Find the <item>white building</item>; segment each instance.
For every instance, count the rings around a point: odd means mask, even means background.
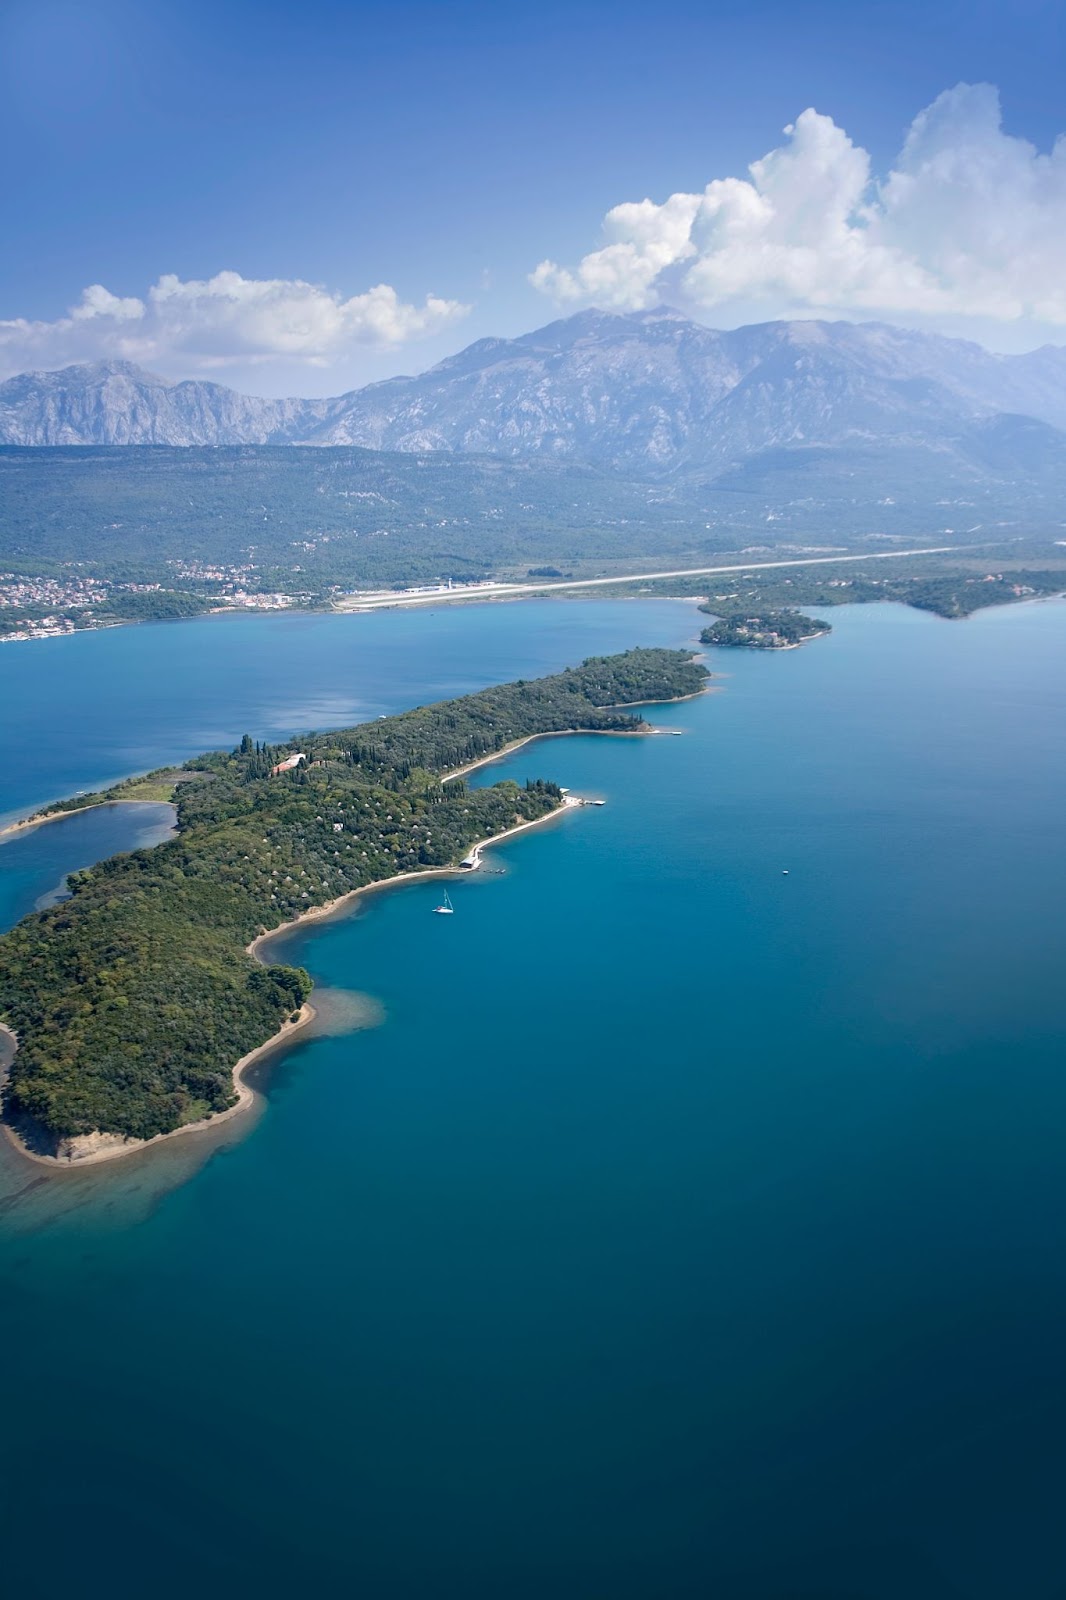
[[[306,753],[299,752],[292,755],[286,758],[280,762],[271,769],[271,775],[276,775],[294,768],[307,759]]]

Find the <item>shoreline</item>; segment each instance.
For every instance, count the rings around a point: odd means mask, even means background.
[[[597,736],[626,738],[660,736],[671,731],[648,725],[642,728],[626,729],[562,729],[528,735],[504,746],[498,751],[443,774],[440,781],[445,784],[487,765],[503,760],[528,744],[544,739],[572,736]],[[648,701],[622,702],[600,709],[607,710],[629,709],[640,706],[675,705],[712,692],[710,675],[707,683],[697,691],[665,701]]]
[[[799,649],[818,639],[830,636],[832,629],[826,628],[796,641],[778,645],[762,646],[744,642],[716,645],[710,642],[705,645],[705,649],[731,650],[737,649],[770,654]]]
[[[527,745],[542,739],[581,735],[616,737],[646,737],[659,730],[648,728],[631,730],[619,729],[563,729],[528,735],[511,742],[492,754],[480,758],[460,768],[447,772],[440,777],[442,785],[453,781],[483,767],[505,759]]]
[[[286,934],[298,931],[306,924],[329,920],[343,920],[346,909],[363,896],[381,892],[401,884],[443,878],[462,878],[471,875],[471,870],[454,864],[408,871],[361,886],[320,906],[313,907],[293,918],[257,935],[245,949],[248,954],[265,966],[272,964],[263,958],[261,947]],[[565,797],[562,803],[543,815],[521,823],[499,833],[475,842],[468,853],[480,852],[519,834],[545,824],[581,807],[580,799]]]
[[[120,797],[115,799],[93,802],[88,805],[63,810],[49,811],[42,815],[36,815],[16,820],[0,828],[0,842],[12,835],[55,822],[67,819],[92,810],[127,805],[167,805],[175,809],[174,802]]]
[[[317,1013],[309,1000],[302,1007],[296,1022],[286,1021],[275,1034],[240,1059],[232,1069],[234,1089],[238,1097],[234,1104],[208,1117],[142,1140],[98,1132],[76,1138],[105,1141],[79,1154],[64,1156],[40,1154],[29,1149],[14,1127],[6,1118],[0,1119],[0,1126],[9,1145],[22,1157],[51,1171],[70,1171],[117,1160],[190,1133],[206,1131],[253,1107],[257,1095],[243,1080],[243,1074],[265,1055],[285,1046],[312,1023]],[[261,951],[269,942],[313,922],[339,918],[362,897],[417,880],[462,877],[469,871],[456,864],[404,872],[369,883],[260,933],[245,947],[247,955],[265,967],[271,964]],[[532,735],[441,778],[442,783],[502,759],[536,739],[560,737],[587,732],[616,737],[651,737],[659,731],[652,727],[631,730],[591,730],[567,729]],[[512,826],[504,831],[475,842],[469,853],[480,851],[552,821],[583,805],[578,797],[564,796],[562,802],[544,815]],[[33,826],[75,813],[60,812],[12,826]],[[17,1034],[0,1022],[0,1034],[18,1048]],[[632,704],[669,704],[696,697],[707,691],[703,689],[674,701],[636,702]],[[146,803],[131,800],[101,801],[95,805]]]
[[[210,1130],[255,1106],[257,1095],[244,1081],[244,1073],[267,1055],[286,1046],[313,1022],[317,1013],[310,1001],[305,1001],[295,1023],[288,1019],[275,1034],[241,1058],[232,1069],[236,1102],[220,1112],[145,1139],[130,1139],[120,1135],[94,1133],[77,1138],[104,1141],[76,1155],[45,1155],[29,1149],[15,1127],[5,1119],[0,1120],[0,1128],[17,1155],[53,1171],[69,1171],[124,1158],[183,1135]],[[247,954],[265,968],[272,964],[261,952],[270,941],[297,931],[308,923],[342,918],[346,910],[361,897],[412,881],[465,876],[470,869],[450,865],[403,873],[362,886],[260,934],[245,947]],[[471,849],[481,850],[544,824],[580,807],[580,801],[567,799],[547,813],[477,842]],[[0,1022],[0,1034],[18,1051],[17,1034]]]
[[[304,1002],[295,1022],[288,1019],[272,1037],[242,1057],[232,1068],[233,1082],[237,1100],[222,1111],[145,1139],[132,1139],[122,1135],[95,1132],[75,1139],[102,1141],[80,1154],[64,1156],[43,1154],[30,1149],[12,1124],[5,1119],[0,1124],[7,1141],[20,1157],[53,1171],[73,1171],[130,1156],[183,1135],[211,1130],[252,1108],[256,1102],[257,1094],[244,1080],[245,1072],[276,1049],[286,1045],[314,1021],[317,1014],[310,1002]],[[18,1048],[17,1037],[11,1029],[0,1022],[0,1032]]]

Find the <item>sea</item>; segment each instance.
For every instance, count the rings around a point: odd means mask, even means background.
[[[53,1174],[4,1152],[0,1164],[0,1311],[4,1355],[0,1583],[10,1597],[347,1596],[392,1600],[1060,1600],[1066,1593],[1066,850],[1066,602],[993,608],[960,623],[889,605],[835,609],[831,636],[790,652],[708,651],[713,692],[648,714],[677,737],[540,740],[478,775],[478,783],[540,775],[601,800],[486,852],[486,871],[453,884],[454,917],[433,917],[440,883],[414,884],[366,898],[352,915],[285,935],[277,952],[314,975],[330,1025],[263,1067],[256,1113],[105,1167]],[[638,644],[696,645],[700,619],[690,602],[541,601],[348,616],[217,617],[0,647],[0,814],[19,816],[48,800],[214,747],[349,723]],[[0,844],[0,911],[5,925],[60,893],[67,872],[165,834],[171,813],[155,807],[89,812]]]

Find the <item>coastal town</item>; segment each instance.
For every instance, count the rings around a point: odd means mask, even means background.
[[[82,564],[70,564],[59,576],[29,575],[12,571],[0,572],[0,643],[53,638],[80,631],[138,621],[165,620],[219,610],[242,609],[260,611],[286,610],[307,600],[307,596],[257,589],[254,569],[172,562],[175,572],[173,585],[160,581],[113,581],[80,569]]]

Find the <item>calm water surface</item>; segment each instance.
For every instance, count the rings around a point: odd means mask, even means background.
[[[781,656],[718,654],[721,692],[659,714],[686,737],[638,741],[574,738],[532,746],[481,777],[545,775],[609,801],[495,850],[502,873],[456,884],[454,919],[434,918],[432,883],[379,896],[354,917],[290,937],[285,948],[324,984],[374,997],[380,1026],[303,1045],[271,1070],[263,1115],[228,1141],[44,1182],[9,1161],[0,1178],[0,1282],[5,1328],[4,1586],[16,1595],[358,1594],[382,1600],[706,1596],[740,1600],[1056,1597],[1066,1594],[1061,1508],[1066,1487],[1064,1063],[1066,605],[992,611],[959,625],[889,607],[835,612],[832,638]],[[349,720],[638,642],[685,643],[695,632],[692,610],[675,604],[583,602],[126,630],[0,651],[5,745],[26,751],[3,799],[8,811],[218,742]],[[71,870],[154,820],[131,812],[122,839],[99,814],[22,836],[0,850],[7,916],[21,914]]]

